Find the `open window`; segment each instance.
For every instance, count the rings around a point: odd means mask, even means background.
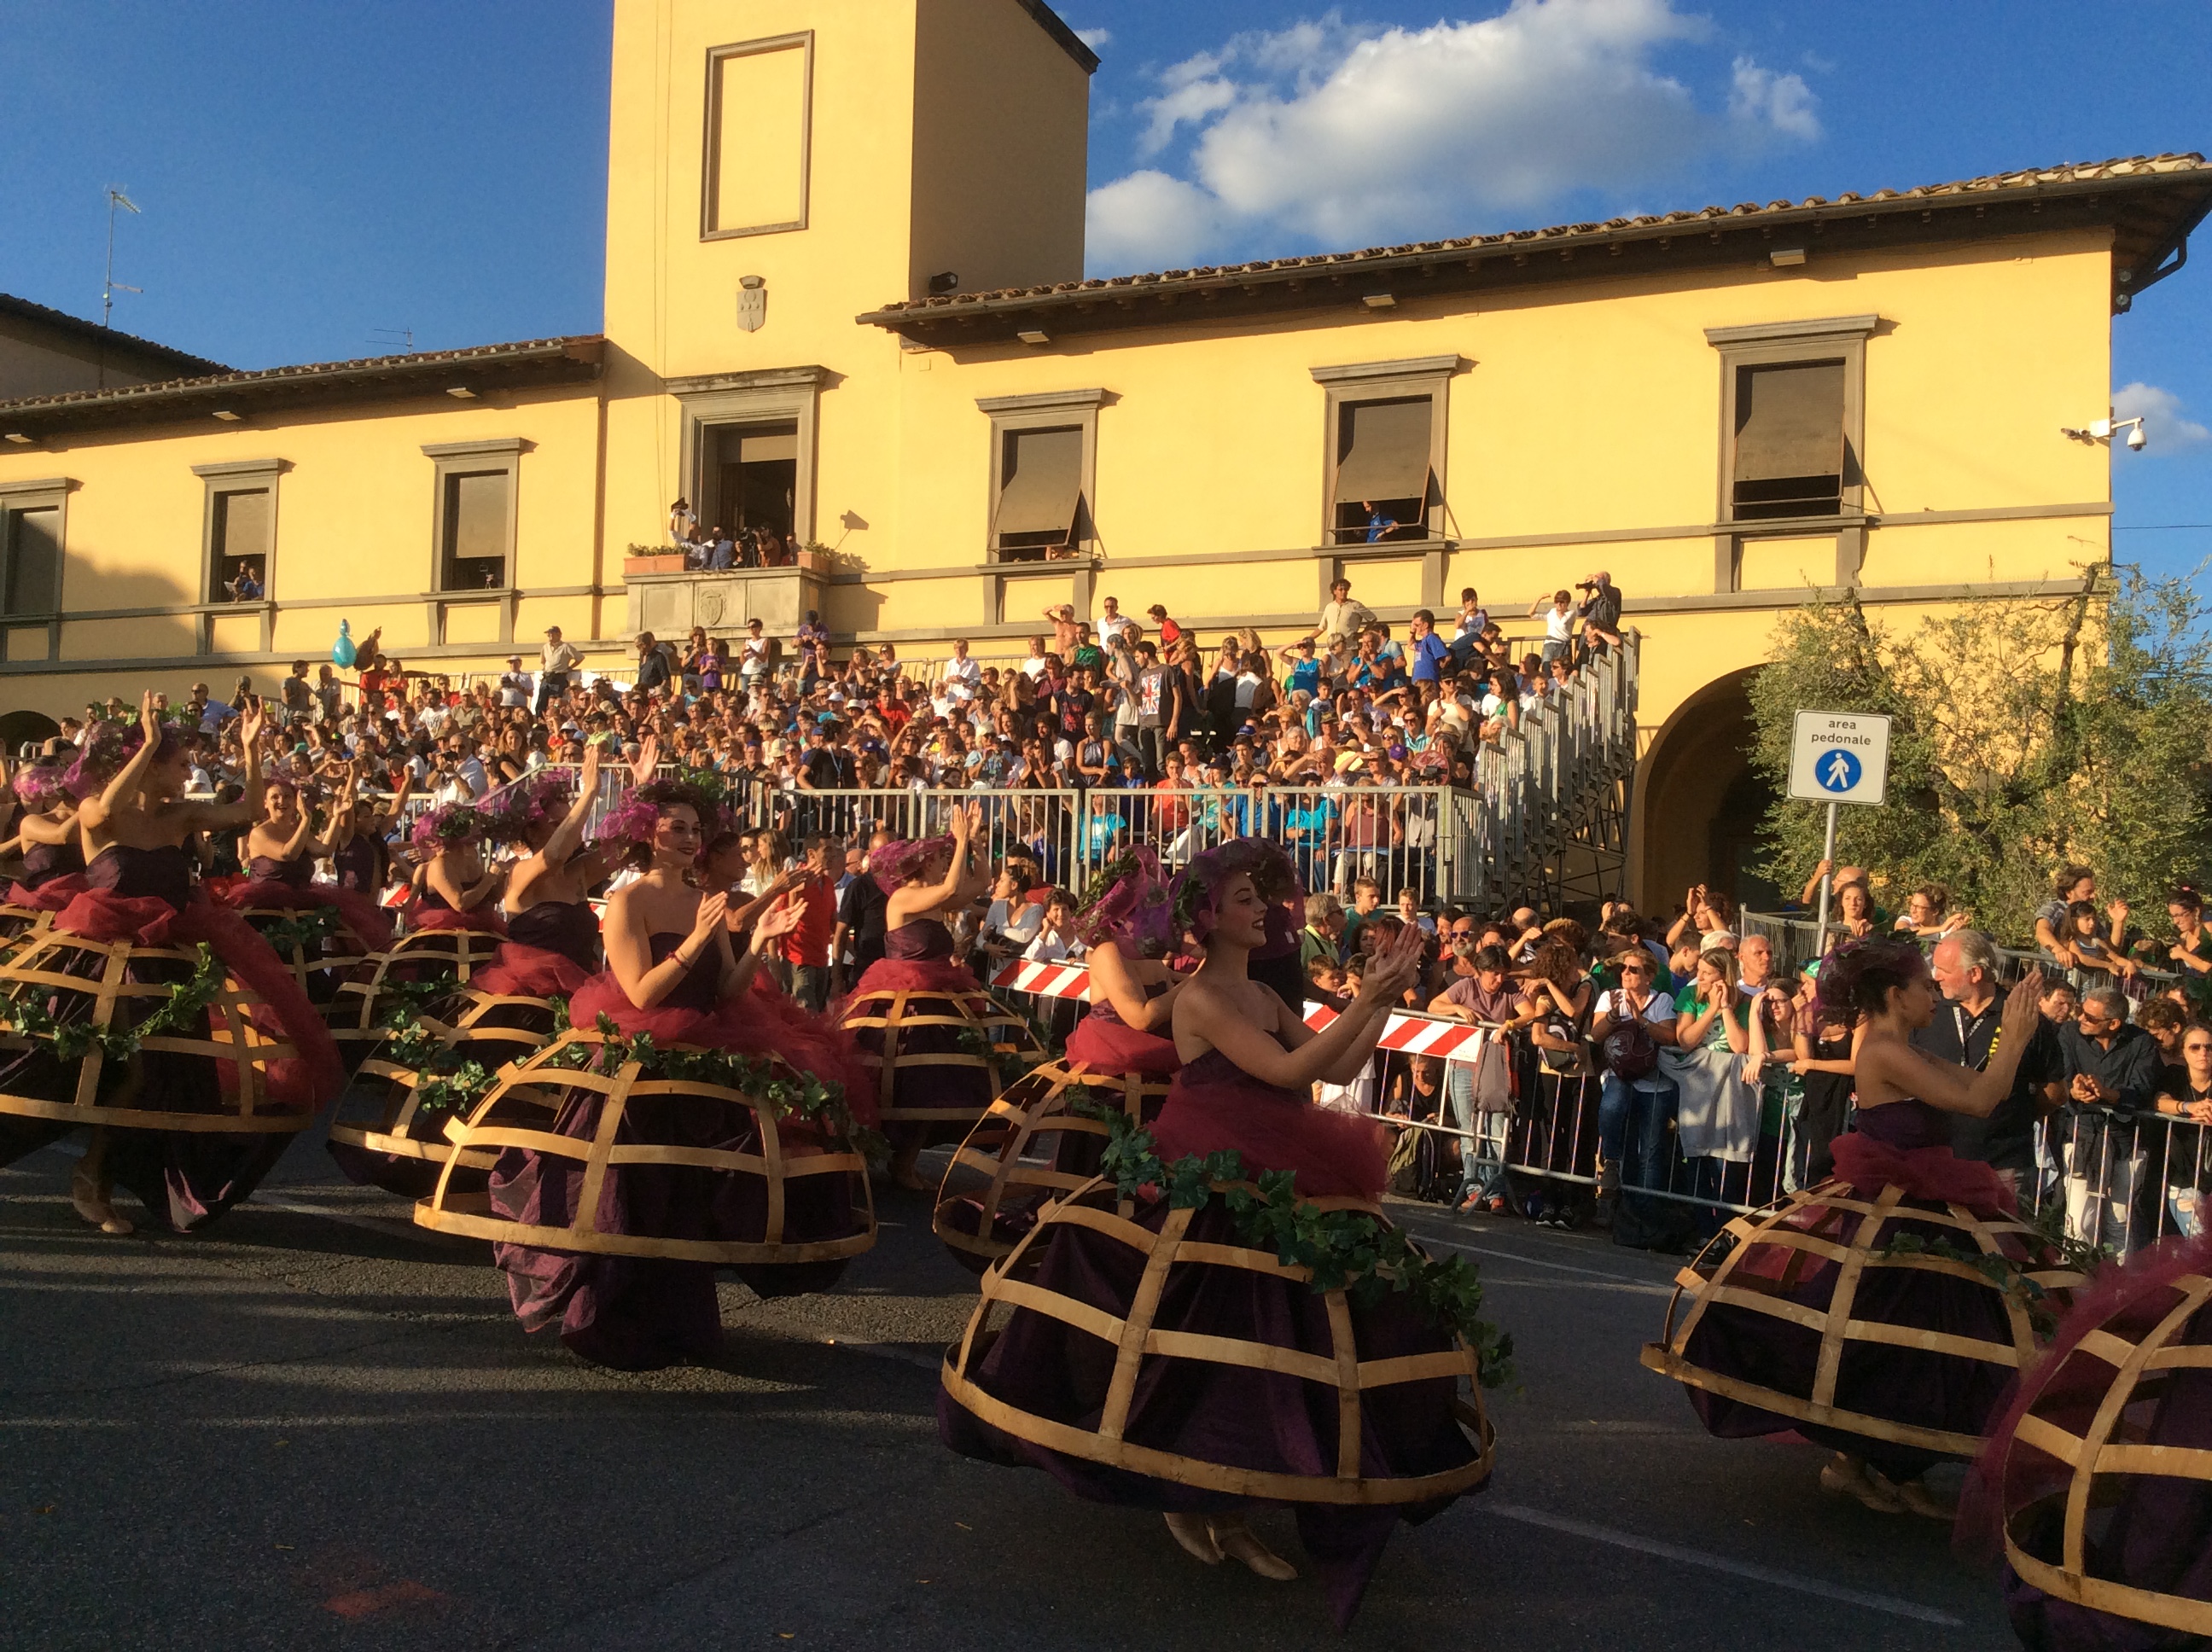
[[[1448,384],[1451,376],[1468,364],[1460,356],[1448,356],[1310,368],[1327,392],[1324,544],[1330,547],[1437,540],[1444,531],[1445,497],[1443,482]]]
[[[1832,516],[1841,513],[1845,457],[1845,367],[1841,359],[1740,366],[1735,368],[1731,502],[1733,517],[1740,520]]]
[[[1097,410],[1107,395],[1102,389],[979,399],[976,405],[992,418],[990,485],[987,540],[988,560],[1000,562],[1042,562],[1088,556],[1098,538],[1091,513],[1096,462]]]
[[[20,504],[0,502],[0,609],[8,617],[50,616],[60,609],[63,511],[59,504]]]
[[[1082,536],[1084,431],[1078,426],[1061,426],[1001,431],[1000,482],[992,537],[994,555],[1001,561],[1045,560],[1055,552],[1066,553]]]
[[[435,462],[434,589],[458,592],[510,589],[514,584],[517,486],[523,440],[511,438],[479,442],[428,444],[421,450]]]
[[[734,541],[738,565],[750,565],[761,529],[774,537],[778,554],[794,533],[799,466],[799,425],[795,420],[708,426],[702,432],[704,458],[701,505],[702,530]]]
[[[269,600],[275,588],[278,480],[289,465],[283,459],[265,459],[198,465],[191,467],[204,485],[201,589],[198,600],[207,604]]]
[[[1723,372],[1719,521],[1741,523],[1856,516],[1862,510],[1861,453],[1863,436],[1864,342],[1880,323],[1869,315],[1707,330],[1706,337],[1721,354]]]

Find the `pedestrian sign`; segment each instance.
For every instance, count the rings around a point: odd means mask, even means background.
[[[1794,799],[1877,806],[1885,801],[1890,719],[1886,715],[1799,710],[1796,717],[1788,793]]]

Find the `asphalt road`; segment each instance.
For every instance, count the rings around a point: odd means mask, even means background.
[[[300,1140],[258,1196],[201,1236],[103,1237],[76,1220],[64,1198],[71,1159],[52,1149],[0,1172],[0,1646],[133,1652],[137,1649],[630,1648],[1104,1648],[1674,1649],[2008,1649],[1993,1576],[1953,1558],[1943,1527],[1821,1497],[1814,1447],[1707,1438],[1677,1388],[1636,1364],[1663,1315],[1674,1263],[1498,1218],[1459,1223],[1427,1206],[1402,1209],[1419,1232],[1470,1249],[1520,1350],[1521,1388],[1493,1399],[1500,1463],[1487,1491],[1394,1538],[1352,1631],[1340,1637],[1312,1580],[1269,1584],[1231,1564],[1209,1571],[1175,1548],[1156,1515],[1078,1503],[1044,1475],[968,1462],[939,1444],[932,1410],[939,1351],[965,1321],[974,1287],[932,1237],[920,1195],[890,1194],[880,1242],[832,1294],[763,1303],[735,1282],[723,1285],[725,1346],[714,1365],[637,1376],[598,1370],[515,1325],[486,1246],[413,1229],[404,1201],[344,1183],[313,1134]],[[1277,1548],[1298,1558],[1286,1515],[1259,1517]]]

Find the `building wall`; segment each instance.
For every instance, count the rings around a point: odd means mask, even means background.
[[[0,400],[64,393],[106,386],[115,387],[167,380],[179,375],[175,367],[141,354],[122,340],[93,342],[45,326],[27,318],[0,313]]]

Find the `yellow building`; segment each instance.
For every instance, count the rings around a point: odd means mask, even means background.
[[[2023,172],[1923,189],[1705,210],[1105,281],[1081,280],[1089,51],[1040,0],[617,0],[603,335],[64,392],[0,401],[0,704],[60,715],[94,696],[250,673],[266,689],[293,658],[324,659],[342,616],[414,668],[489,671],[556,624],[611,668],[636,629],[787,628],[815,605],[845,643],[895,640],[910,654],[961,635],[982,655],[1018,654],[1048,604],[1164,603],[1185,627],[1308,629],[1333,576],[1387,618],[1451,610],[1470,585],[1501,617],[1602,567],[1644,637],[1630,867],[1650,899],[1730,864],[1744,835],[1745,682],[1784,607],[1847,586],[1903,623],[1963,596],[2068,589],[2110,554],[2108,454],[2060,434],[2106,411],[2111,317],[2174,267],[2212,198],[2212,169],[2194,154]],[[821,550],[799,571],[684,574],[647,562],[681,494],[711,523],[769,523]],[[228,599],[241,564],[260,576],[259,601]],[[1370,544],[1371,513],[1400,525]]]

